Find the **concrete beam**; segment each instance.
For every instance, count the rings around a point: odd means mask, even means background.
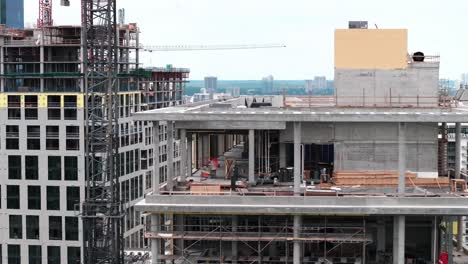
[[[221,121],[182,121],[176,122],[176,128],[180,129],[182,128],[194,130],[204,130],[208,129],[219,130],[246,130],[250,129],[263,130],[274,130],[272,129],[282,130],[286,128],[286,122],[271,122],[241,121],[223,122],[227,120]]]
[[[265,109],[240,109],[225,111],[189,111],[172,108],[165,108],[146,111],[133,114],[133,119],[143,121],[165,120],[174,121],[218,121],[224,125],[228,125],[233,122],[245,122],[249,121],[258,122],[355,122],[417,122],[440,123],[445,122],[449,123],[464,122],[468,121],[468,111],[453,109],[450,111],[438,108],[430,109],[410,109],[404,108],[396,110],[361,108],[363,109],[347,108],[319,108],[314,111],[297,109],[297,111],[278,109],[265,111]]]
[[[213,200],[214,196],[192,195],[147,195],[145,200],[138,203],[135,207],[138,211],[166,213],[186,213],[227,214],[260,214],[269,215],[276,214],[295,215],[299,214],[312,215],[328,214],[345,215],[353,214],[380,215],[450,215],[455,216],[468,215],[468,198],[462,197],[360,197],[353,196],[339,197],[271,196],[217,196]]]

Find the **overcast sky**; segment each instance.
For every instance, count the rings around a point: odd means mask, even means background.
[[[409,52],[422,51],[428,54],[441,54],[440,77],[458,78],[462,72],[468,72],[468,1],[464,0],[378,0],[207,0],[117,0],[119,8],[126,8],[126,22],[138,22],[142,33],[140,41],[147,45],[196,44],[245,44],[284,43],[288,48],[256,50],[160,52],[145,54],[144,65],[160,66],[170,64],[176,67],[187,67],[191,69],[191,79],[200,79],[210,74],[226,80],[245,79],[256,80],[270,74],[276,79],[309,79],[317,75],[325,75],[328,79],[333,79],[333,33],[335,28],[346,28],[348,20],[368,20],[370,28],[376,24],[380,28],[407,28],[409,32]],[[71,7],[60,7],[60,0],[54,0],[54,24],[80,24],[80,0],[70,0]],[[25,25],[35,23],[38,12],[38,0],[25,0]]]

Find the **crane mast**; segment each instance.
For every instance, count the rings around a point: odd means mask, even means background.
[[[86,169],[86,192],[85,199],[82,205],[82,214],[84,230],[84,261],[88,264],[94,263],[117,264],[123,263],[123,232],[122,228],[123,216],[122,204],[120,199],[118,145],[118,104],[117,55],[116,0],[82,0],[82,39],[83,61],[84,87],[86,101],[85,109]]]
[[[39,16],[37,22],[37,27],[40,28],[51,26],[53,25],[52,10],[52,0],[39,0]]]

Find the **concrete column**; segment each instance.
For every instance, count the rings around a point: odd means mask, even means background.
[[[250,184],[254,184],[255,182],[254,168],[255,164],[254,152],[255,144],[255,134],[253,129],[250,129],[249,132],[249,140],[248,138],[249,144],[249,161],[248,168],[249,178],[249,182]]]
[[[173,191],[173,180],[175,175],[174,174],[174,166],[173,162],[174,158],[174,152],[173,145],[174,147],[173,127],[173,123],[169,121],[167,123],[167,190],[169,191]]]
[[[438,264],[438,240],[439,242],[438,235],[438,225],[437,216],[434,216],[434,218],[432,222],[431,239],[431,263],[434,264]]]
[[[405,249],[405,216],[394,216],[393,235],[393,264],[400,264],[405,263],[404,261]]]
[[[197,169],[201,169],[202,165],[202,146],[203,142],[202,141],[202,137],[198,132],[196,138],[197,146],[196,150],[197,154],[197,160],[196,158]]]
[[[385,246],[386,238],[386,232],[385,219],[378,219],[377,222],[377,252],[385,252],[386,250],[386,244]],[[380,256],[378,253],[376,256],[377,258],[376,260],[379,264],[379,261],[383,261],[379,258]]]
[[[232,262],[233,264],[237,264],[238,252],[238,242],[235,240],[233,240],[231,245],[232,257]],[[236,215],[232,216],[232,231],[233,233],[237,232],[238,222],[238,217],[239,216]]]
[[[294,195],[299,196],[300,194],[301,174],[300,175],[301,169],[301,123],[299,122],[294,122]]]
[[[160,166],[159,159],[159,122],[154,120],[153,125],[153,193],[155,194],[159,194],[160,182],[160,177],[159,170]]]
[[[181,182],[185,182],[187,175],[187,165],[186,167],[187,161],[187,146],[186,129],[180,129],[180,171],[181,169],[180,176],[180,180]]]
[[[457,230],[457,251],[463,251],[463,246],[465,243],[464,235],[465,229],[465,225],[464,216],[458,216],[457,223],[458,221]]]
[[[151,238],[151,246],[152,260],[152,264],[158,264],[159,262],[158,258],[160,254],[161,243],[161,239],[157,238],[153,238],[152,240]],[[159,215],[157,214],[152,214],[151,217],[151,231],[152,233],[156,233],[159,231],[160,219]]]
[[[203,140],[202,151],[202,164],[207,164],[210,154],[210,136],[209,134],[205,134],[202,136]]]
[[[455,177],[456,179],[460,179],[461,161],[461,123],[456,123],[455,126],[455,171]]]
[[[279,167],[282,168],[286,167],[286,143],[279,143]]]
[[[399,178],[398,187],[398,194],[404,196],[406,183],[406,123],[402,122],[398,123],[398,132],[399,130],[398,137],[398,147],[399,151],[398,158]]]
[[[303,217],[299,215],[295,215],[294,217],[293,230],[293,235],[295,239],[293,245],[293,264],[300,264],[301,262],[301,242],[297,240],[296,239],[300,237],[300,233],[302,218]]]
[[[192,139],[192,134],[189,134],[188,138],[187,136],[187,177],[190,177],[192,174],[192,169],[193,171],[192,165],[192,161],[193,157],[192,152],[193,148],[192,147],[193,142]]]
[[[223,155],[224,153],[224,134],[219,134],[217,137],[217,145],[218,149],[217,151],[218,157]]]

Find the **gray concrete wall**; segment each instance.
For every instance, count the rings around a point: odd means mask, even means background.
[[[398,123],[302,123],[302,143],[314,143],[319,144],[334,143],[335,147],[335,168],[346,170],[397,170],[398,166]],[[437,172],[437,144],[438,128],[437,123],[408,123],[406,132],[407,140],[407,166],[408,170],[419,172]],[[293,130],[292,123],[288,123],[286,130],[280,132],[280,142],[285,142],[292,143],[293,135]]]
[[[338,106],[393,106],[434,107],[438,106],[438,90],[439,68],[437,63],[419,63],[410,65],[405,69],[386,70],[372,69],[364,69],[360,70],[350,69],[335,69],[335,83],[337,102]]]

